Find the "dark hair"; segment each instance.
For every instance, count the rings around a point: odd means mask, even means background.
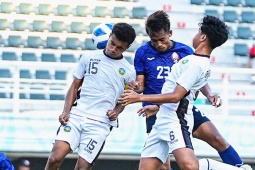
[[[166,32],[168,32],[170,29],[170,20],[168,14],[162,10],[158,10],[160,11],[157,11],[148,16],[148,17],[145,23],[146,31],[148,35],[149,35],[160,32],[162,29]]]
[[[127,42],[129,45],[132,44],[136,37],[136,34],[134,28],[130,25],[126,23],[119,23],[115,24],[112,30],[112,34],[114,34],[118,40],[122,41],[123,42]]]
[[[211,48],[213,49],[219,46],[220,46],[227,41],[229,32],[229,29],[227,25],[222,21],[218,18],[213,16],[208,15],[203,18],[201,23],[199,23],[200,28],[202,32],[203,33],[207,36],[209,41],[208,41]]]

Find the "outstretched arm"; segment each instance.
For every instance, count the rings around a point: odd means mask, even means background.
[[[140,102],[144,102],[161,103],[176,103],[180,101],[185,95],[187,93],[186,89],[181,86],[182,85],[177,84],[173,92],[169,93],[162,94],[146,95],[140,95],[135,92],[131,90],[125,90],[125,93],[121,95],[121,98],[119,98],[119,103],[124,105],[125,106],[132,103]]]

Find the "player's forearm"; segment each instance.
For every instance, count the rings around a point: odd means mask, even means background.
[[[63,113],[69,113],[71,109],[71,108],[73,105],[75,101],[77,96],[76,96],[78,89],[76,89],[72,86],[71,86],[68,91],[66,95],[64,106]]]
[[[121,104],[117,104],[114,109],[114,111],[119,115],[124,109],[126,107]]]
[[[200,91],[201,91],[204,96],[208,98],[208,97],[212,95],[211,93],[211,89],[208,83],[206,85],[202,87]]]
[[[164,93],[166,94],[162,94],[146,95],[140,95],[139,100],[139,102],[145,102],[160,103],[175,103],[179,102],[181,98],[179,97],[181,96],[179,96],[174,93]]]

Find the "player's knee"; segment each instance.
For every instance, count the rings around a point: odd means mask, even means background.
[[[186,161],[182,163],[178,166],[183,170],[199,170],[199,165],[198,161]]]
[[[63,159],[59,157],[58,156],[53,154],[54,155],[50,155],[50,157],[48,159],[48,163],[52,165],[60,165]]]
[[[160,170],[169,170],[170,169],[170,165],[168,164],[162,164],[160,168]]]

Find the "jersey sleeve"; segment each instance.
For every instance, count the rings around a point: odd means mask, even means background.
[[[201,72],[202,71],[201,67],[192,65],[188,65],[184,70],[183,68],[183,71],[180,76],[176,82],[184,88],[187,90],[185,91],[189,91],[192,87],[198,80],[200,78]]]
[[[143,57],[143,53],[144,53],[142,49],[138,49],[135,54],[134,61],[134,65],[136,72],[137,75],[143,75],[145,71],[145,67]]]
[[[89,62],[89,58],[88,60],[89,57],[87,57],[83,54],[80,58],[78,65],[75,72],[74,72],[73,76],[79,79],[82,79],[84,77],[86,70],[86,66]]]

